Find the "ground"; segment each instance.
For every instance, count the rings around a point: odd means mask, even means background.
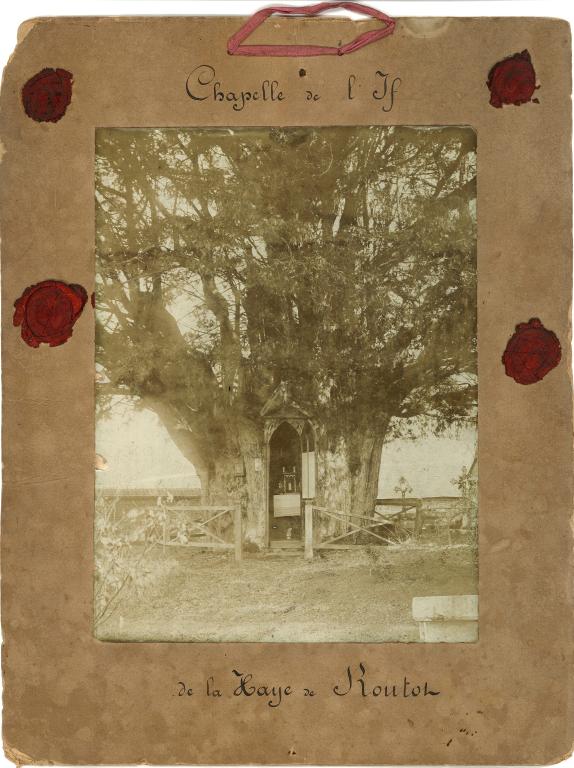
[[[411,601],[414,596],[433,595],[477,594],[478,576],[474,549],[467,546],[436,547],[373,547],[317,554],[312,561],[304,561],[302,553],[247,555],[237,564],[230,555],[177,549],[164,553],[157,547],[148,556],[148,571],[160,574],[143,589],[127,591],[115,613],[97,627],[96,634],[102,640],[139,641],[189,641],[206,642],[229,641],[274,642],[413,642],[419,639],[418,626],[411,617]]]

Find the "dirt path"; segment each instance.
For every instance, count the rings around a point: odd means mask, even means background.
[[[301,555],[250,555],[237,565],[229,556],[181,550],[171,556],[169,573],[142,594],[131,593],[114,616],[99,628],[98,638],[127,641],[150,641],[351,642],[418,641],[418,628],[411,616],[411,599],[416,595],[476,593],[478,588],[477,568],[470,550],[464,547],[447,549],[431,548],[402,550],[378,547],[369,550],[329,552],[307,563]],[[160,559],[164,556],[158,551],[153,557]]]

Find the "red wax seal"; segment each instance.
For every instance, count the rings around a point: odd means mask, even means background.
[[[500,61],[492,67],[488,75],[487,85],[491,93],[490,104],[498,109],[505,104],[521,105],[530,101],[536,88],[536,75],[528,49]]]
[[[553,332],[546,329],[538,318],[532,318],[526,323],[521,323],[516,326],[516,331],[510,339],[502,357],[502,361],[505,367],[506,374],[521,384],[532,384],[544,378],[561,361],[561,348],[559,340]]]
[[[74,324],[80,315],[87,300],[87,293],[82,286],[55,280],[46,280],[27,288],[19,299],[14,303],[15,309],[13,320],[14,326],[21,326],[21,337],[30,347],[39,347],[40,343],[45,343],[53,347],[63,344],[72,334]]]
[[[35,121],[42,122],[57,122],[64,114],[71,101],[73,75],[64,69],[45,68],[26,82],[22,89],[22,101],[26,114]]]

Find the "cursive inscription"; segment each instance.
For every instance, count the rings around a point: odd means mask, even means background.
[[[186,77],[185,88],[187,95],[193,102],[214,104],[240,112],[262,103],[280,103],[285,101],[298,99],[307,103],[310,108],[323,98],[321,90],[313,86],[306,76],[304,88],[297,82],[297,86],[291,85],[290,91],[276,79],[266,78],[247,84],[225,83],[217,75],[215,67],[209,64],[199,64]],[[368,99],[376,103],[384,113],[388,113],[394,108],[401,83],[401,77],[379,68],[369,77],[362,75],[350,74],[340,83],[334,82],[336,98],[359,102]],[[328,93],[333,94],[332,87]]]
[[[284,100],[285,96],[277,80],[264,79],[258,86],[252,89],[232,89],[224,88],[221,83],[216,77],[215,69],[210,65],[200,65],[194,69],[187,79],[186,84],[186,90],[189,97],[195,101],[208,101],[229,103],[234,111],[242,111],[251,102],[280,102]]]
[[[404,675],[400,683],[378,683],[373,685],[366,680],[366,669],[363,663],[359,663],[358,670],[354,671],[349,665],[346,670],[344,682],[333,686],[333,694],[340,696],[345,696],[355,690],[363,697],[372,697],[376,698],[380,696],[386,697],[415,698],[419,696],[434,696],[439,695],[440,691],[435,691],[430,688],[427,680],[422,683],[412,684]]]
[[[203,695],[212,700],[230,696],[244,700],[259,701],[273,709],[280,708],[288,699],[299,697],[318,700],[322,695],[353,698],[357,696],[374,700],[413,699],[438,696],[441,692],[427,680],[412,681],[404,674],[392,680],[382,680],[380,675],[368,676],[366,665],[362,661],[355,665],[348,665],[335,683],[317,684],[298,687],[291,682],[264,679],[251,671],[233,668],[228,679],[217,682],[214,675],[209,675],[202,684],[191,684],[182,680],[177,682],[175,696],[189,700]]]

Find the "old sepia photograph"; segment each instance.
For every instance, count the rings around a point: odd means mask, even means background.
[[[94,550],[94,635],[101,640],[139,642],[475,642],[478,638],[478,562],[476,174],[476,133],[468,126],[327,126],[315,127],[97,129],[95,141],[96,293],[96,428]]]

